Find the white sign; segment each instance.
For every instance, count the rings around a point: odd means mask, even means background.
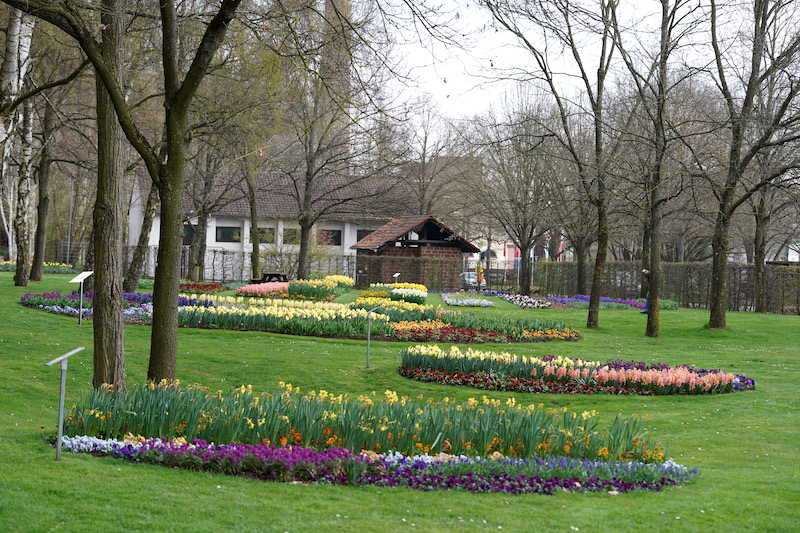
[[[93,271],[84,271],[79,274],[69,281],[69,283],[80,283],[82,282],[93,274]]]

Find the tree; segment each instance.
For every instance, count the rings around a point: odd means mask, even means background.
[[[124,212],[122,134],[114,110],[110,95],[100,77],[96,74],[97,156],[97,188],[93,214],[94,288],[93,303],[94,358],[93,387],[98,388],[104,384],[110,384],[125,389],[124,330],[122,307],[122,274],[124,269],[122,251],[122,231],[125,221]],[[119,0],[102,0],[100,18],[102,31],[99,49],[104,66],[116,84],[121,85],[120,73],[122,69],[123,43],[122,39],[124,20],[121,14],[122,4]]]
[[[519,293],[527,296],[531,290],[531,254],[534,244],[549,228],[547,204],[548,200],[547,188],[548,176],[551,170],[541,148],[545,137],[538,129],[541,111],[536,104],[521,97],[520,101],[505,111],[502,117],[490,116],[475,122],[474,143],[486,162],[482,172],[478,174],[476,185],[470,188],[474,202],[483,207],[483,211],[496,220],[520,251]]]
[[[30,276],[32,281],[41,281],[43,276],[43,265],[45,257],[45,249],[50,199],[49,195],[50,177],[53,155],[53,137],[58,128],[56,112],[53,106],[45,97],[45,107],[42,128],[42,145],[37,172],[37,184],[38,194],[36,231],[34,241],[34,252]]]
[[[697,23],[689,17],[696,9],[696,5],[688,0],[658,0],[660,14],[657,29],[658,38],[656,52],[652,54],[643,49],[644,61],[637,60],[624,35],[617,13],[617,5],[613,2],[609,4],[615,43],[628,72],[640,102],[637,107],[647,120],[647,133],[638,138],[646,140],[647,162],[643,181],[647,210],[647,220],[644,230],[645,242],[642,255],[647,257],[646,268],[648,275],[643,276],[643,284],[647,283],[647,303],[648,315],[645,336],[656,337],[660,336],[660,306],[659,302],[661,287],[662,209],[670,197],[665,190],[668,152],[670,143],[675,142],[673,121],[668,113],[668,100],[672,91],[684,78],[679,77],[677,81],[670,80],[670,65],[672,56],[696,27]],[[643,42],[642,47],[649,46]]]
[[[697,173],[709,182],[716,201],[716,213],[712,238],[713,249],[709,328],[726,328],[727,274],[730,226],[734,212],[754,194],[765,187],[786,178],[792,170],[800,168],[800,158],[796,157],[772,168],[766,174],[753,177],[751,167],[758,155],[771,148],[785,145],[799,140],[800,108],[797,104],[800,85],[796,79],[796,68],[800,45],[800,36],[789,22],[797,17],[797,3],[778,0],[754,0],[751,8],[731,6],[738,18],[746,15],[752,23],[751,34],[737,43],[731,43],[725,38],[724,9],[717,0],[710,0],[709,28],[714,67],[714,81],[724,101],[725,120],[721,127],[727,132],[724,141],[725,161],[721,168],[715,168],[701,157],[697,149],[692,150]],[[773,113],[764,120],[759,113],[758,99],[769,87],[774,95]],[[735,67],[743,59],[732,56],[738,52],[742,53],[747,67],[743,73]]]
[[[14,230],[16,245],[16,266],[14,281],[16,286],[27,286],[31,267],[31,243],[32,239],[31,228],[31,213],[33,209],[33,171],[32,167],[33,133],[33,103],[31,99],[24,101],[20,133],[20,151],[17,172],[18,179],[17,186],[17,198],[16,213],[14,221]]]
[[[209,21],[186,73],[180,72],[178,19],[175,0],[161,0],[159,7],[164,85],[163,143],[153,144],[143,133],[133,114],[133,108],[126,100],[124,90],[115,78],[94,35],[93,27],[71,6],[36,0],[2,0],[7,4],[53,24],[77,41],[89,59],[111,98],[119,123],[127,138],[142,158],[151,178],[160,192],[160,229],[158,257],[154,290],[154,305],[148,378],[153,380],[173,379],[175,375],[177,344],[177,303],[180,249],[182,238],[182,201],[188,137],[187,126],[189,107],[194,96],[224,38],[241,0],[224,0]]]
[[[499,26],[509,32],[532,57],[535,70],[518,72],[521,79],[541,84],[557,108],[560,126],[550,131],[564,148],[574,164],[580,177],[582,190],[596,211],[596,239],[597,247],[587,320],[587,328],[599,328],[599,307],[609,241],[609,205],[610,169],[620,145],[604,121],[607,107],[607,81],[613,65],[614,45],[610,17],[614,0],[602,0],[591,3],[568,0],[543,0],[532,4],[524,0],[480,0],[479,4],[485,7]],[[562,84],[563,63],[570,60],[577,74],[580,88],[576,89],[577,97],[570,100],[568,90],[569,84]],[[579,151],[575,131],[582,123],[591,129],[593,140],[590,151]]]

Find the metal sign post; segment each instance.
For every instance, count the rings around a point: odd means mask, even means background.
[[[46,363],[48,367],[60,362],[61,373],[60,371],[60,389],[59,402],[58,425],[56,447],[56,460],[61,460],[61,452],[63,432],[64,407],[65,397],[66,378],[68,358],[73,355],[84,350],[86,347],[79,347],[67,353]]]
[[[365,368],[368,369],[370,368],[371,349],[371,336],[372,316],[372,312],[380,306],[376,306],[367,310],[368,325],[367,330],[367,343],[366,364]]]
[[[82,321],[83,302],[84,286],[84,280],[91,276],[93,273],[93,271],[84,271],[79,274],[68,282],[71,283],[80,283],[79,293],[80,291],[79,300],[79,305],[78,324],[81,325]]]

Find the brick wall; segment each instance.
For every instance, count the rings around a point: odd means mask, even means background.
[[[399,272],[401,282],[421,283],[433,290],[458,290],[461,286],[460,274],[462,262],[462,254],[459,248],[429,247],[387,247],[378,254],[364,250],[358,251],[356,268],[357,272],[356,279],[357,287],[366,288],[371,283],[390,283],[394,281],[393,274]]]

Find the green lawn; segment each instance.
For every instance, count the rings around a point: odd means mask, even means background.
[[[691,485],[658,493],[517,496],[281,484],[133,464],[83,455],[68,455],[58,464],[41,436],[55,425],[58,371],[42,364],[76,346],[88,347],[69,364],[68,397],[71,405],[88,389],[91,375],[91,323],[78,327],[75,320],[21,307],[16,303],[22,293],[72,289],[66,282],[70,276],[50,275],[26,289],[12,287],[12,273],[1,273],[0,286],[0,531],[250,531],[285,532],[503,531],[660,532],[734,531],[797,532],[800,507],[800,405],[797,382],[800,377],[800,317],[730,313],[728,331],[705,330],[706,312],[687,310],[663,313],[663,337],[656,340],[643,337],[644,316],[635,311],[602,311],[599,331],[584,330],[585,311],[521,310],[499,300],[497,308],[469,312],[525,314],[562,319],[585,334],[581,341],[483,346],[517,353],[570,354],[598,358],[624,358],[722,368],[756,378],[758,391],[706,397],[635,397],[535,395],[538,402],[577,410],[598,409],[605,421],[620,413],[645,415],[649,434],[665,445],[676,461],[700,468],[703,476]],[[261,390],[274,390],[279,379],[304,387],[356,393],[393,389],[402,393],[467,398],[483,392],[412,382],[394,373],[402,343],[374,343],[371,370],[363,369],[365,342],[294,337],[253,332],[181,330],[177,377],[221,389],[248,383]],[[147,364],[149,327],[126,327],[126,353],[129,382],[143,381]],[[513,394],[491,393],[502,399]]]

